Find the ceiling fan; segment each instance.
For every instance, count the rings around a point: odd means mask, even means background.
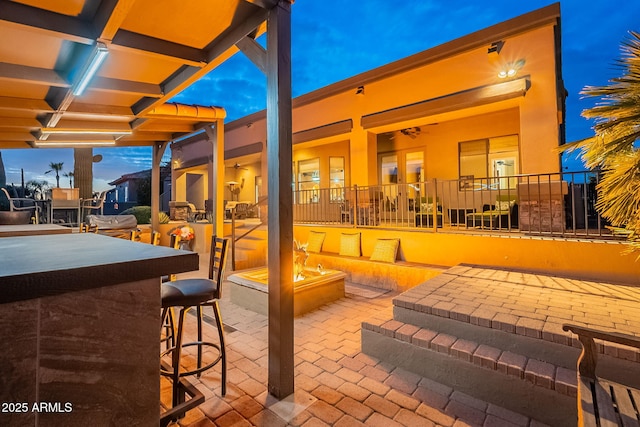
[[[244,170],[248,170],[248,168],[244,167],[243,167],[238,163],[236,162],[234,165],[229,167],[229,168],[233,168],[237,170],[241,169]]]

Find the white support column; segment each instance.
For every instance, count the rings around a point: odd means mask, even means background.
[[[291,179],[292,145],[291,76],[291,0],[282,0],[270,10],[267,23],[267,130],[268,186],[268,267],[269,271],[268,286],[268,336],[269,340],[268,357],[268,393],[281,400],[294,392],[293,275],[293,221]]]
[[[160,190],[160,164],[169,141],[165,142],[158,142],[153,145],[151,177],[151,221],[152,231],[157,231],[159,226]]]

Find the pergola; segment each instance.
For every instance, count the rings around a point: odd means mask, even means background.
[[[74,147],[76,183],[91,190],[92,148],[98,146],[153,146],[152,189],[152,219],[157,227],[159,203],[159,163],[167,145],[174,140],[204,128],[213,145],[212,177],[209,194],[217,218],[215,233],[222,235],[222,191],[216,191],[224,180],[223,107],[173,105],[169,100],[237,52],[242,51],[267,75],[268,159],[270,164],[291,164],[290,6],[293,0],[193,0],[182,2],[159,0],[71,0],[62,2],[45,0],[0,0],[0,149],[21,148]],[[284,398],[293,392],[293,332],[291,168],[272,167],[268,176],[269,214],[269,305],[269,392],[276,397]],[[266,50],[254,40],[268,29]]]

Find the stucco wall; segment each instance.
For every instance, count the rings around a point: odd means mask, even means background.
[[[310,230],[327,232],[322,251],[339,253],[340,233],[362,232],[362,248],[363,256],[370,256],[378,238],[400,238],[399,259],[419,263],[452,266],[462,263],[501,267],[586,279],[640,286],[640,262],[636,262],[637,255],[623,255],[625,246],[622,242],[552,238],[543,238],[515,235],[507,237],[439,232],[389,231],[370,229],[355,229],[342,227],[302,226],[294,226],[294,238],[302,242],[306,242]]]

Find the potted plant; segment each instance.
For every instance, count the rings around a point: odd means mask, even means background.
[[[177,227],[171,230],[170,234],[174,236],[178,240],[179,244],[179,249],[186,250],[192,250],[191,246],[191,242],[192,242],[195,236],[193,228],[187,225],[183,226]]]

